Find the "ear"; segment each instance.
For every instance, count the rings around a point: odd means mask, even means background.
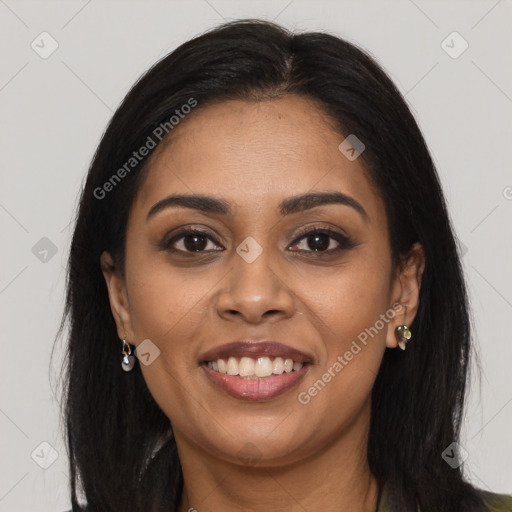
[[[119,339],[133,340],[133,334],[128,297],[126,287],[126,283],[114,261],[110,253],[106,252],[101,253],[100,261],[102,272],[105,279],[108,290],[110,304],[112,313],[116,323]]]
[[[388,323],[386,342],[387,348],[396,348],[399,344],[394,333],[396,326],[404,324],[410,326],[416,316],[419,305],[419,297],[423,272],[425,267],[425,259],[422,247],[417,241],[401,263],[391,286],[391,296],[392,304],[398,303],[402,307],[395,307],[396,314]]]

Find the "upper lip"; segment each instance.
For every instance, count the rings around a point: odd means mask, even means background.
[[[203,353],[200,357],[200,362],[214,361],[231,357],[251,357],[255,358],[262,357],[280,357],[289,358],[296,362],[306,363],[311,362],[313,358],[307,354],[299,350],[279,342],[270,340],[253,341],[249,340],[238,340],[215,347]]]

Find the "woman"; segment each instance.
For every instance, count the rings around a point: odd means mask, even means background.
[[[422,512],[512,510],[512,498],[479,491],[463,480],[459,437],[470,350],[470,326],[465,285],[451,225],[435,168],[416,122],[390,79],[366,53],[340,38],[320,33],[291,34],[270,22],[247,20],[229,23],[185,43],[149,70],[133,87],[113,117],[95,154],[81,199],[70,255],[66,314],[70,321],[65,417],[70,461],[73,510],[116,511],[310,510]]]

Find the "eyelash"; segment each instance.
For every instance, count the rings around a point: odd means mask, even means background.
[[[289,247],[296,245],[304,239],[317,234],[323,234],[334,240],[339,244],[336,248],[324,251],[306,250],[301,249],[293,252],[308,253],[313,257],[322,257],[329,256],[344,250],[349,250],[353,248],[357,245],[347,236],[338,232],[325,228],[314,227],[314,228],[301,232],[295,240]],[[201,254],[205,254],[211,251],[189,251],[177,249],[171,247],[174,243],[188,236],[196,235],[203,236],[214,243],[216,243],[210,235],[204,231],[193,228],[186,228],[179,232],[169,240],[165,240],[159,245],[162,250],[166,250],[175,253],[180,253],[188,255]],[[212,251],[217,253],[217,250]]]

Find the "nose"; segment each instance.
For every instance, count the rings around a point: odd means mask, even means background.
[[[219,293],[217,304],[218,314],[225,319],[232,321],[238,318],[243,319],[246,323],[257,324],[271,320],[276,322],[293,316],[295,309],[294,295],[283,277],[279,275],[279,265],[270,265],[269,251],[264,250],[251,264],[235,253],[232,270],[223,282],[225,288]]]

